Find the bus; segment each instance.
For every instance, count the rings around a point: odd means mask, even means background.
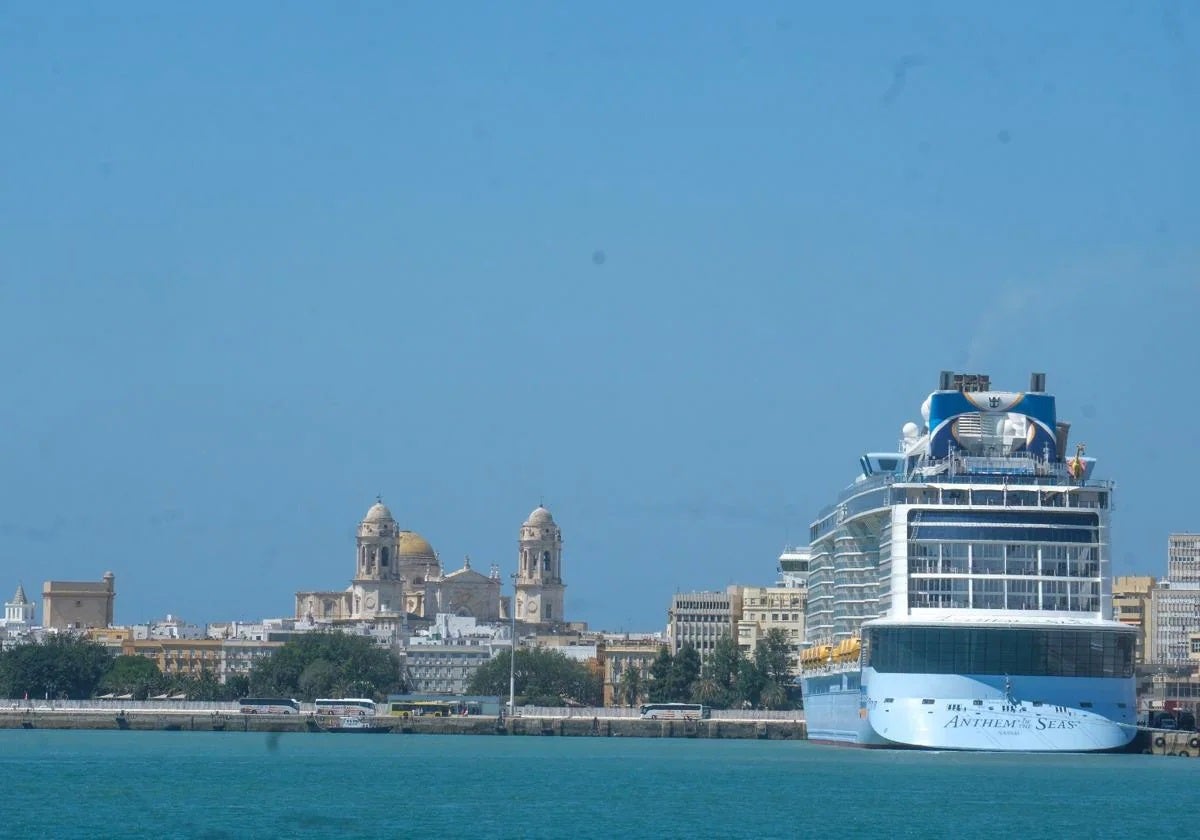
[[[315,710],[317,715],[352,716],[373,716],[377,713],[375,704],[371,699],[357,698],[319,699],[315,699]]]
[[[238,701],[241,713],[246,714],[299,714],[301,710],[300,704],[297,700],[289,698],[243,698]]]
[[[482,704],[477,701],[451,700],[424,700],[422,701],[390,701],[388,708],[388,714],[393,716],[406,717],[431,716],[439,717],[477,715],[482,714]]]
[[[656,703],[640,705],[640,714],[642,718],[651,719],[679,719],[690,720],[707,719],[711,717],[711,709],[701,704],[679,703]]]

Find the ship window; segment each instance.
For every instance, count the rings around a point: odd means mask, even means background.
[[[982,700],[977,699],[973,701],[973,705],[980,706],[982,706],[983,702]]]
[[[894,702],[894,698],[888,697],[889,698],[885,698],[883,702],[886,703],[892,703]]]
[[[882,673],[931,673],[935,674],[1118,677],[1126,678],[1132,675],[1134,636],[1130,633],[1101,630],[1058,630],[1007,628],[955,628],[914,626],[878,628],[872,633],[867,665]]]
[[[1081,701],[1080,706],[1082,708],[1093,708],[1093,703],[1090,701]]]
[[[935,701],[934,699],[926,698],[922,700],[922,704],[925,705],[932,705],[936,702]]]

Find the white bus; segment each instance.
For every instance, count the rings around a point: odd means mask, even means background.
[[[680,719],[691,720],[706,719],[712,717],[710,708],[701,704],[681,703],[653,703],[651,704],[643,704],[640,708],[641,717],[649,719]]]
[[[239,703],[240,712],[246,714],[299,714],[301,709],[300,704],[297,700],[290,698],[242,698]]]
[[[376,712],[376,706],[372,700],[360,698],[340,698],[336,699],[315,699],[316,715],[351,716],[374,716]]]

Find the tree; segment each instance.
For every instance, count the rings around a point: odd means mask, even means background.
[[[541,648],[522,648],[517,651],[513,668],[514,690],[520,703],[547,706],[580,705],[598,706],[603,702],[602,678],[585,664],[570,659],[560,652]],[[478,668],[472,678],[468,691],[474,694],[508,696],[511,653],[505,651]]]
[[[37,697],[85,699],[94,695],[113,658],[111,652],[102,645],[66,634],[54,634],[46,637],[42,642],[19,645],[0,655],[0,696],[15,697]]]
[[[320,691],[327,696],[366,696],[379,700],[400,689],[399,662],[395,654],[379,647],[371,637],[350,635],[338,631],[305,633],[290,640],[268,657],[256,663],[250,678],[251,692],[264,696],[289,696],[312,701]]]
[[[790,708],[791,704],[789,700],[788,693],[785,688],[774,682],[768,682],[762,690],[760,696],[760,704],[763,708],[780,710]]]
[[[143,700],[164,683],[164,676],[153,661],[143,656],[133,655],[119,655],[114,658],[99,684],[98,690],[104,693],[129,694],[136,700]]]
[[[249,676],[242,674],[236,674],[227,676],[225,686],[227,696],[226,699],[233,700],[240,699],[249,696],[250,690],[250,681]]]
[[[637,706],[640,700],[642,689],[642,679],[639,667],[634,662],[626,662],[620,679],[618,697],[626,706]]]
[[[791,650],[786,633],[780,628],[771,628],[759,642],[755,650],[755,661],[765,680],[785,688],[793,681],[790,662]]]
[[[726,708],[726,692],[712,677],[702,677],[694,683],[691,701],[717,708]]]
[[[661,646],[650,667],[650,675],[651,679],[648,690],[648,695],[651,702],[668,702],[671,698],[671,676],[674,658],[671,654],[667,646]]]
[[[331,697],[338,693],[337,683],[339,678],[338,669],[333,663],[320,657],[310,662],[301,674],[298,681],[299,691],[306,696],[317,697]]]
[[[671,702],[688,702],[691,697],[693,684],[698,680],[701,670],[701,660],[696,648],[686,641],[672,661],[669,678]]]
[[[726,633],[717,640],[705,663],[703,670],[703,677],[697,685],[697,690],[703,694],[703,699],[698,695],[695,700],[717,708],[727,708],[741,706],[743,699],[737,689],[739,672],[742,664],[745,660],[745,654],[730,634]]]
[[[765,682],[762,673],[753,661],[743,658],[740,663],[736,688],[736,696],[743,705],[756,708],[759,704],[761,692]]]

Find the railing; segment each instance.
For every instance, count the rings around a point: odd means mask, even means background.
[[[836,502],[821,508],[814,521],[819,522],[832,514],[849,500],[864,493],[892,485],[975,484],[979,485],[994,484],[998,486],[1039,488],[1062,486],[1066,489],[1093,488],[1113,489],[1115,482],[1107,479],[1093,479],[1077,482],[1070,478],[1064,464],[1056,462],[1049,464],[1018,458],[979,459],[988,462],[987,467],[995,471],[952,474],[945,472],[923,475],[900,476],[891,474],[879,475],[851,484],[839,493]],[[1027,472],[1012,472],[1028,463],[1037,463],[1042,474]],[[1096,507],[1096,505],[1076,503],[1067,507]],[[1039,497],[1037,506],[1060,506],[1056,505],[1042,505]],[[902,500],[892,500],[896,503],[906,503]]]
[[[575,708],[528,706],[518,706],[515,712],[516,716],[529,717],[562,718],[640,718],[640,711],[635,708],[607,707],[591,707]],[[748,710],[736,709],[724,710],[712,709],[711,720],[778,720],[801,721],[805,719],[803,710]],[[507,708],[502,702],[502,708]]]
[[[140,700],[101,699],[97,698],[84,700],[52,700],[38,699],[22,700],[18,699],[8,700],[0,699],[0,710],[19,709],[33,709],[39,711],[107,710],[185,712],[218,712],[239,713],[241,707],[235,702],[202,701]],[[304,712],[313,712],[313,704],[301,704]]]

